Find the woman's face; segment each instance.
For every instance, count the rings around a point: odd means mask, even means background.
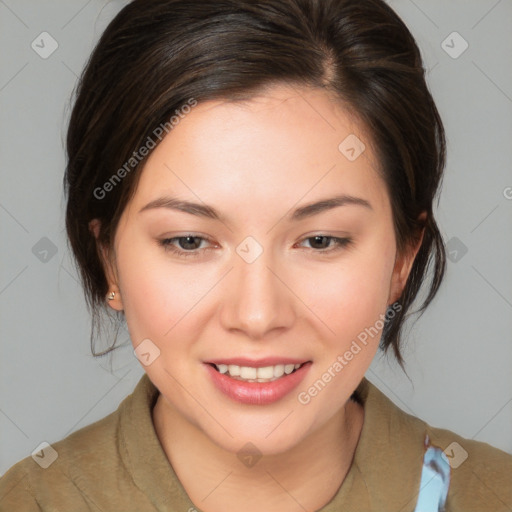
[[[112,301],[113,307],[124,310],[131,338],[146,372],[161,393],[169,413],[178,415],[226,450],[237,451],[249,440],[263,453],[278,453],[292,447],[325,424],[343,407],[367,370],[378,347],[385,310],[398,298],[412,261],[397,259],[390,201],[383,181],[378,175],[370,142],[361,127],[323,91],[277,86],[268,93],[243,104],[219,101],[205,102],[193,107],[153,151],[144,168],[136,193],[124,212],[115,237],[115,282],[120,288],[120,301]]]

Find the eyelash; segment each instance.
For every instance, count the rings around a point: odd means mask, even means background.
[[[196,257],[200,256],[202,251],[212,250],[212,248],[205,248],[201,250],[191,250],[189,251],[181,250],[172,245],[172,242],[188,238],[192,238],[201,240],[210,241],[206,238],[190,234],[177,237],[169,238],[158,240],[159,245],[165,249],[163,250],[185,257]],[[329,254],[341,250],[350,246],[353,244],[353,239],[349,237],[343,238],[320,234],[304,238],[301,242],[317,238],[326,238],[336,243],[335,244],[334,248],[317,250],[311,249],[313,252],[321,254]]]

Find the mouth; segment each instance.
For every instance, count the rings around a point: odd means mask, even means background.
[[[244,366],[233,364],[222,364],[207,363],[220,373],[225,375],[235,380],[247,382],[256,382],[261,383],[272,382],[286,375],[290,375],[302,367],[306,363],[284,364],[271,365],[262,367]]]
[[[257,361],[241,358],[228,360],[219,360],[206,362],[205,366],[215,387],[225,395],[237,402],[250,405],[267,405],[276,402],[290,394],[304,379],[312,365],[312,361],[305,361],[277,358],[269,358]]]

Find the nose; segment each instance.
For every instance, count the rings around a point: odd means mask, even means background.
[[[254,262],[248,263],[238,256],[234,255],[235,260],[234,267],[227,277],[229,282],[225,284],[221,312],[221,321],[225,329],[231,331],[240,331],[253,340],[260,340],[278,332],[287,330],[291,327],[296,317],[295,310],[294,296],[287,282],[290,278],[288,273],[281,271],[279,266],[270,256],[270,252],[264,251]]]

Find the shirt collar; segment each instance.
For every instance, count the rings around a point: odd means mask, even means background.
[[[160,392],[150,380],[146,372],[139,381],[133,393],[124,400],[120,407],[119,442],[119,448],[122,460],[132,477],[135,485],[142,491],[153,504],[155,509],[165,511],[173,509],[180,510],[186,510],[193,506],[165,454],[155,431],[152,419],[152,411]]]
[[[424,452],[424,440],[426,433],[426,423],[406,413],[399,408],[368,380],[364,377],[355,392],[357,400],[363,405],[365,413],[364,422],[351,467],[340,488],[329,504],[324,507],[321,512],[332,512],[339,510],[376,510],[391,510],[395,512],[406,512],[414,510],[419,490]]]
[[[318,512],[332,512],[340,510],[392,510],[398,512],[406,512],[414,510],[419,488],[424,452],[425,423],[401,410],[367,379],[363,378],[355,392],[356,399],[363,405],[365,413],[363,426],[350,469],[335,497]],[[160,445],[152,420],[152,410],[160,393],[145,373],[138,383],[132,395],[126,398],[120,406],[119,449],[123,462],[132,476],[134,483],[152,502],[157,510],[168,510],[170,506],[185,510],[193,506]]]

